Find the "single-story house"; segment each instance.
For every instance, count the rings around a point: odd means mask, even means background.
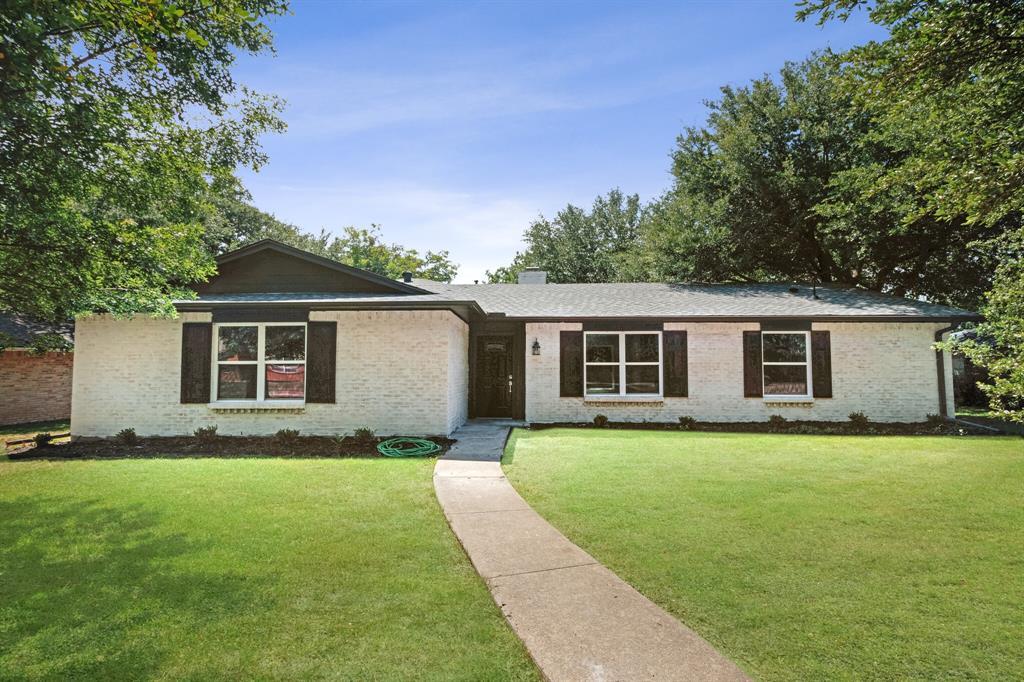
[[[40,337],[52,337],[62,342],[58,344],[71,349],[73,342],[73,324],[49,324],[21,315],[6,313],[0,315],[0,425],[5,425],[69,419],[71,411],[73,352],[58,350],[39,351],[34,342]]]
[[[763,421],[775,413],[791,419],[844,420],[857,411],[876,421],[919,422],[933,414],[952,415],[952,362],[932,345],[958,323],[978,317],[965,310],[852,289],[779,284],[548,284],[542,271],[526,270],[517,284],[457,285],[405,278],[398,282],[265,239],[218,258],[219,274],[197,288],[196,299],[177,301],[178,318],[87,316],[78,319],[71,430],[74,436],[110,436],[130,426],[140,435],[188,435],[201,426],[217,425],[222,434],[271,434],[286,427],[310,435],[345,434],[364,426],[379,434],[448,435],[471,417],[504,417],[536,422],[583,422],[602,414],[614,421],[676,422],[683,414],[704,421]]]

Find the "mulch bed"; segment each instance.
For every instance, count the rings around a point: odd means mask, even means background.
[[[788,421],[778,427],[765,422],[700,422],[688,427],[675,423],[649,422],[609,422],[602,427],[591,422],[573,423],[531,424],[530,428],[535,430],[564,427],[575,428],[630,430],[759,433],[800,434],[817,435],[925,435],[972,436],[1001,435],[994,432],[958,423],[945,423],[938,425],[926,423],[872,423],[866,428],[857,428],[846,422],[812,421]]]
[[[363,439],[303,436],[285,441],[272,437],[246,437],[218,436],[208,440],[201,440],[194,437],[161,437],[139,438],[135,444],[127,445],[114,440],[87,440],[64,444],[52,444],[40,447],[33,445],[8,453],[9,458],[17,460],[32,459],[93,459],[250,457],[301,458],[382,457],[375,447],[386,438]],[[455,441],[441,437],[427,438],[441,446],[442,450],[430,457],[443,455]]]

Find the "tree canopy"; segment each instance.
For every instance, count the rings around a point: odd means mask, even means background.
[[[641,203],[638,195],[625,195],[617,188],[605,195],[596,198],[590,210],[569,204],[550,220],[541,216],[530,224],[523,237],[528,247],[515,256],[511,264],[486,273],[490,282],[514,282],[522,269],[528,266],[539,267],[547,271],[549,282],[593,282],[628,281],[632,274],[632,258],[639,241],[639,230],[645,216],[645,208]]]
[[[181,0],[173,3],[136,0],[9,0],[0,13],[0,307],[45,319],[63,319],[80,311],[168,311],[170,299],[187,294],[182,285],[208,276],[214,268],[203,242],[203,223],[210,186],[228,182],[239,164],[256,168],[265,160],[258,143],[261,133],[282,130],[278,100],[248,91],[234,80],[230,70],[238,52],[255,54],[271,50],[271,34],[263,19],[286,11],[285,0]]]

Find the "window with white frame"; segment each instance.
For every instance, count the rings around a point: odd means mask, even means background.
[[[305,400],[306,325],[294,323],[249,323],[245,324],[216,324],[214,338],[216,362],[214,374],[214,393],[217,401],[252,401]]]
[[[810,397],[811,391],[809,352],[809,332],[767,332],[762,332],[763,395],[767,397]]]
[[[585,395],[590,396],[661,396],[661,383],[661,332],[585,332],[585,354],[584,373]]]

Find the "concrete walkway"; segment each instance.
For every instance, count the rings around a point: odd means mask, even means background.
[[[512,422],[473,420],[454,434],[458,442],[436,465],[434,479],[435,491],[451,527],[508,620],[547,679],[556,682],[564,680],[699,680],[736,681],[749,679],[703,639],[631,587],[556,530],[528,506],[506,479],[499,462]]]

